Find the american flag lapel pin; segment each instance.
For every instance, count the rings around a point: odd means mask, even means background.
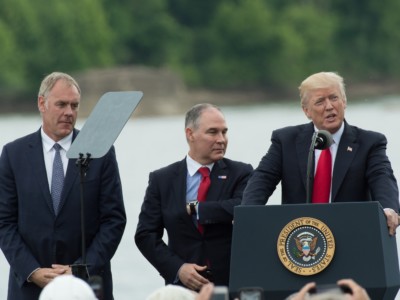
[[[352,152],[353,148],[352,150],[352,147],[348,146],[347,149],[348,152]]]
[[[223,179],[223,180],[227,179],[227,176],[225,175],[218,175],[218,179]]]

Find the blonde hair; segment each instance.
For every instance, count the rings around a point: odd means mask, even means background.
[[[338,73],[332,72],[319,72],[321,73],[316,73],[310,76],[303,81],[299,87],[301,103],[302,108],[307,104],[308,100],[308,92],[315,89],[326,88],[334,86],[337,86],[339,89],[344,102],[346,103],[347,101],[345,90],[344,80]]]

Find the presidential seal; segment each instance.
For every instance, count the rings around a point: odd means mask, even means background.
[[[277,246],[278,255],[283,265],[290,271],[296,274],[304,276],[308,276],[316,274],[324,270],[331,262],[333,258],[335,250],[335,241],[332,233],[328,226],[318,219],[307,217],[294,219],[283,228],[278,237]]]

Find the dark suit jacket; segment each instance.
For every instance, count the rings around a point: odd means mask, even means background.
[[[186,188],[187,166],[185,160],[175,163],[151,173],[149,177],[149,184],[147,189],[139,218],[135,239],[138,248],[147,259],[158,271],[168,284],[174,283],[179,269],[183,263],[195,263],[201,265],[205,265],[208,258],[217,285],[229,285],[229,273],[233,212],[235,206],[241,203],[242,194],[252,169],[251,165],[227,159],[223,159],[215,163],[210,175],[211,185],[207,195],[206,202],[200,204],[199,209],[200,223],[204,225],[204,236],[199,233],[193,219],[186,211]],[[168,247],[162,240],[164,228],[168,234]]]
[[[345,122],[344,130],[338,148],[333,173],[331,202],[379,201],[383,208],[391,208],[399,212],[398,190],[397,183],[386,152],[387,141],[384,135],[376,132],[368,131],[349,125]],[[307,165],[308,155],[314,128],[313,122],[307,124],[284,128],[274,131],[271,139],[272,143],[267,153],[262,159],[249,181],[244,193],[242,204],[247,205],[266,203],[280,181],[282,186],[282,204],[306,203]]]
[[[71,159],[68,166],[58,216],[54,214],[44,160],[40,130],[4,146],[0,160],[0,246],[10,265],[8,296],[10,300],[38,299],[41,289],[34,284],[26,281],[32,271],[40,267],[50,267],[54,263],[67,265],[81,262],[80,179],[78,168],[75,164],[76,160]],[[104,283],[105,299],[112,299],[112,282],[110,261],[116,250],[123,234],[126,222],[120,178],[113,147],[103,158],[91,160],[84,182],[84,194],[86,229],[86,256],[90,276],[102,275]],[[74,130],[74,137],[78,133]]]

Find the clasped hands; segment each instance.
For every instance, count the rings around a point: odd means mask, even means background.
[[[34,283],[40,287],[42,288],[44,287],[56,277],[65,274],[72,274],[72,271],[70,266],[68,265],[64,265],[54,264],[49,268],[40,268],[34,271],[29,278],[29,281]]]

